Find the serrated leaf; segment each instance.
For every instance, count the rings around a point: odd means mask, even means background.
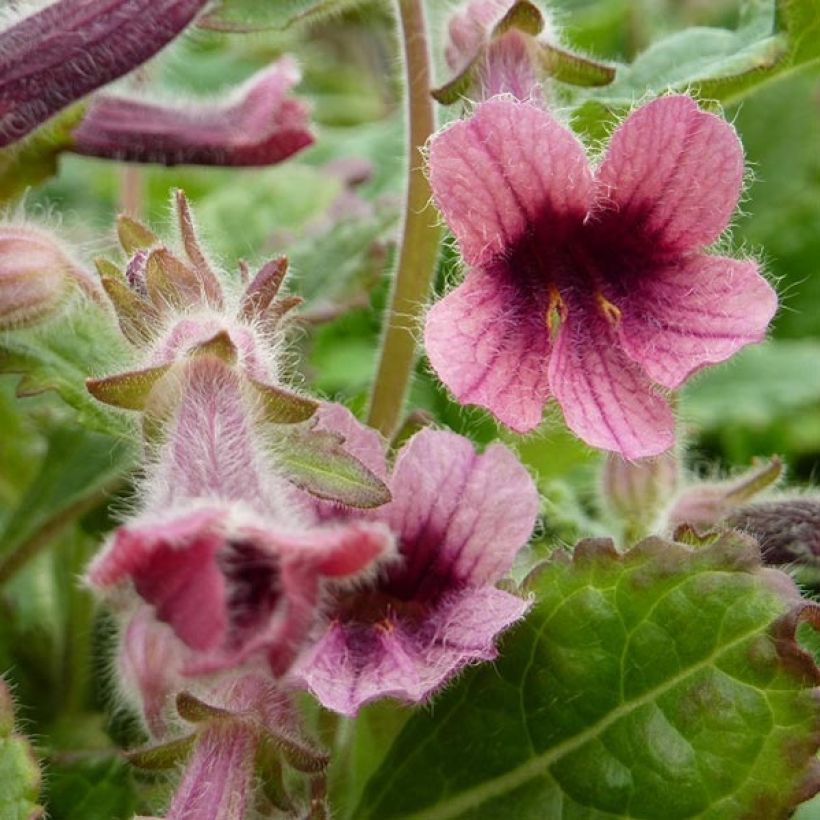
[[[40,770],[30,745],[24,737],[14,733],[14,717],[12,700],[7,685],[0,677],[0,787],[0,819],[5,820],[31,820],[42,817],[42,807],[38,804],[41,780]]]
[[[49,390],[55,390],[66,403],[78,411],[84,424],[100,431],[122,436],[131,435],[130,423],[117,412],[108,410],[88,393],[85,386],[86,378],[91,374],[110,372],[120,364],[129,362],[131,354],[110,316],[95,306],[88,304],[57,321],[6,334],[0,343],[0,373],[15,373],[25,376],[19,395],[28,395]]]
[[[103,502],[107,493],[115,487],[132,466],[135,457],[130,445],[120,440],[72,426],[58,427],[49,434],[48,449],[37,476],[28,488],[0,534],[0,578],[6,579],[65,526],[77,517]]]
[[[302,489],[319,498],[358,508],[371,508],[381,506],[390,500],[390,493],[386,485],[361,462],[345,450],[342,438],[327,431],[303,430],[289,430],[281,435],[281,446],[278,456],[278,461],[289,480]]]
[[[697,817],[718,820],[746,817],[785,818],[796,803],[817,791],[818,775],[814,762],[820,734],[820,711],[815,688],[820,678],[813,660],[800,649],[793,636],[802,612],[817,621],[817,607],[801,600],[787,576],[761,569],[755,544],[731,533],[709,546],[698,549],[650,538],[625,554],[618,554],[607,539],[580,543],[572,561],[553,560],[533,582],[537,601],[528,618],[502,646],[500,661],[471,671],[427,712],[412,717],[369,785],[355,817],[363,820],[521,817],[544,818]]]
[[[244,32],[271,29],[284,29],[298,23],[314,22],[326,17],[338,14],[362,4],[363,0],[277,0],[277,2],[259,2],[259,0],[222,0],[215,9],[199,20],[200,27],[223,31]]]

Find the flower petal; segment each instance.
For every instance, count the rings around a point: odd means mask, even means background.
[[[425,346],[432,368],[460,402],[480,405],[488,409],[501,421],[518,432],[528,432],[539,424],[549,393],[547,370],[550,342],[546,322],[546,305],[542,311],[536,305],[528,306],[511,285],[505,285],[502,279],[482,270],[469,271],[464,283],[434,305],[428,314],[425,330]]]
[[[652,387],[637,365],[628,359],[620,348],[614,331],[606,320],[592,309],[575,309],[561,326],[550,362],[550,386],[563,411],[566,422],[572,431],[590,445],[619,453],[628,460],[655,455],[668,449],[674,443],[674,420],[669,406],[665,399],[653,392]]]
[[[637,285],[638,291],[618,303],[623,306],[623,320],[620,325],[620,338],[627,355],[639,364],[654,381],[670,389],[678,386],[691,374],[703,366],[723,361],[748,344],[762,341],[777,307],[777,297],[774,290],[759,273],[757,263],[713,256],[699,255],[662,269]]]
[[[312,650],[298,661],[293,671],[293,677],[312,692],[326,708],[348,715],[354,715],[363,704],[381,697],[392,696],[411,703],[422,701],[470,661],[493,659],[496,655],[494,640],[498,634],[523,616],[529,605],[527,601],[491,587],[466,590],[444,602],[420,625],[401,620],[375,625],[333,623]]]
[[[399,453],[393,477],[393,501],[375,513],[397,534],[403,561],[389,571],[389,579],[381,584],[382,588],[404,600],[422,600],[440,595],[455,586],[473,586],[497,581],[510,567],[517,552],[525,545],[533,530],[539,506],[538,494],[530,476],[512,452],[502,445],[494,444],[479,456],[469,440],[449,432],[422,429]]]
[[[129,72],[150,58],[178,35],[206,4],[206,0],[90,0],[79,3],[72,0],[60,0],[24,18],[0,34],[0,148],[20,139],[60,110],[97,88]]]
[[[142,163],[215,165],[220,166],[266,166],[280,162],[312,143],[307,106],[297,100],[287,97],[287,92],[299,79],[299,72],[292,59],[285,57],[253,77],[235,94],[236,102],[226,104],[170,106],[108,95],[96,97],[82,122],[73,133],[72,151],[87,155]]]
[[[593,180],[584,149],[574,135],[547,111],[533,104],[498,96],[479,105],[471,118],[456,123],[432,139],[429,154],[429,177],[435,199],[449,226],[458,239],[465,261],[472,266],[482,265],[511,247],[537,222],[539,236],[558,241],[565,231],[581,222],[586,214],[591,200]]]
[[[642,107],[629,116],[616,131],[597,175],[599,221],[620,235],[635,232],[635,241],[645,245],[650,242],[667,250],[683,251],[699,248],[714,241],[726,227],[737,204],[741,189],[744,171],[742,147],[732,126],[718,116],[700,110],[690,97],[679,95],[660,98]]]

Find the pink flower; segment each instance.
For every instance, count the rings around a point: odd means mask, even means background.
[[[206,4],[206,0],[58,0],[0,33],[0,147],[16,142],[59,111],[96,89],[128,73],[150,58],[178,35]]]
[[[541,80],[549,76],[576,85],[607,85],[616,76],[613,68],[558,46],[555,28],[536,5],[528,0],[470,0],[452,16],[449,23],[445,59],[454,76],[443,86],[431,93],[442,104],[451,104],[461,99],[486,100],[497,94],[508,93],[519,99],[543,103],[544,97]]]
[[[745,166],[738,136],[724,120],[703,111],[687,96],[668,96],[637,109],[615,132],[602,162],[594,172],[579,141],[547,111],[525,102],[498,97],[478,106],[474,115],[444,131],[431,142],[429,160],[431,185],[439,207],[456,236],[469,269],[465,281],[430,309],[424,338],[432,367],[461,402],[482,405],[517,432],[532,431],[540,422],[544,405],[553,396],[561,406],[568,426],[588,443],[634,459],[664,452],[674,441],[671,407],[656,387],[675,389],[701,367],[725,360],[745,345],[761,341],[777,306],[776,295],[752,260],[737,260],[703,252],[725,230],[739,198]]]
[[[314,142],[308,127],[308,111],[304,104],[288,96],[288,92],[299,79],[300,74],[293,60],[286,57],[254,76],[224,104],[168,106],[107,95],[96,96],[79,127],[74,130],[72,150],[77,153],[135,162],[159,163],[165,165],[188,164],[234,166],[262,166],[280,162]]]
[[[248,412],[241,375],[216,357],[204,355],[189,360],[181,374],[180,401],[154,464],[149,465],[142,492],[143,511],[119,529],[89,568],[89,582],[102,590],[114,591],[130,582],[139,597],[152,606],[157,619],[170,625],[179,639],[194,652],[184,671],[189,674],[200,674],[241,663],[254,656],[265,657],[275,674],[283,674],[303,644],[331,585],[361,577],[378,560],[391,554],[392,538],[384,525],[360,520],[312,527],[287,500],[291,491],[267,462],[265,445]]]
[[[525,469],[508,449],[495,443],[479,456],[471,442],[452,433],[426,430],[415,435],[399,454],[390,481],[393,502],[369,513],[367,517],[386,523],[397,538],[399,555],[376,579],[345,591],[337,591],[327,603],[327,623],[293,666],[292,678],[312,691],[327,708],[352,716],[362,704],[387,695],[415,703],[425,698],[467,663],[495,658],[495,637],[524,615],[529,602],[495,587],[531,534],[538,510],[538,494]],[[377,473],[387,473],[377,434],[358,427],[347,412],[321,410],[321,423],[344,434],[353,453]],[[344,520],[354,514],[337,507],[336,515]],[[324,519],[332,514],[327,505],[321,505]]]

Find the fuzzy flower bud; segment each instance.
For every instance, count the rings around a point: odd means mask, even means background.
[[[265,166],[280,162],[314,142],[308,127],[308,109],[303,103],[289,96],[289,92],[301,75],[292,58],[284,57],[252,78],[224,103],[191,105],[165,105],[106,95],[96,96],[85,117],[73,134],[72,151],[85,155],[144,163],[234,166]]]
[[[0,148],[22,138],[59,111],[96,89],[126,74],[150,58],[177,36],[206,4],[206,0],[58,0],[0,33]]]
[[[43,229],[19,225],[1,225],[0,230],[0,330],[29,325],[39,322],[57,310],[71,292],[73,284],[77,284],[89,291],[93,289],[87,276],[70,258],[67,251],[55,236]]]
[[[669,529],[674,530],[682,526],[688,526],[699,532],[703,532],[716,526],[746,502],[750,500],[777,481],[782,472],[782,462],[775,456],[768,463],[750,470],[733,480],[723,482],[694,484],[683,491],[676,500],[668,515]]]
[[[604,501],[609,510],[631,528],[649,529],[660,511],[664,508],[676,491],[679,477],[678,463],[672,451],[655,458],[629,461],[613,453],[608,455],[603,467],[601,490]]]
[[[820,567],[820,498],[814,497],[797,498],[786,498],[750,504],[733,511],[726,519],[726,524],[744,531],[756,538],[761,548],[765,562],[772,564],[797,563],[815,568]]]

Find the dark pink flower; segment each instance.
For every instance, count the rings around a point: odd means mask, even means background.
[[[346,591],[337,591],[327,603],[327,624],[293,666],[293,678],[313,692],[326,707],[345,714],[354,714],[363,703],[388,695],[412,702],[423,700],[467,663],[496,657],[495,637],[524,614],[529,602],[495,587],[531,534],[538,510],[538,494],[525,469],[508,449],[495,443],[479,456],[470,441],[449,432],[422,430],[400,451],[390,481],[393,501],[366,516],[386,523],[397,539],[399,555],[396,561],[385,565],[379,578]],[[359,428],[349,415],[338,409],[322,413],[322,423],[343,433],[352,452],[378,474],[386,472],[377,434]],[[353,514],[337,508],[336,515],[343,519]],[[322,513],[326,519],[332,512],[323,504]]]
[[[205,355],[189,360],[181,373],[180,401],[154,464],[149,466],[142,492],[144,511],[118,530],[87,573],[91,584],[106,591],[130,582],[139,597],[152,606],[156,617],[170,625],[180,640],[194,652],[183,671],[198,674],[238,664],[253,656],[264,656],[276,674],[283,674],[303,644],[331,585],[360,577],[391,552],[392,538],[384,524],[364,521],[336,522],[314,527],[288,501],[290,490],[266,461],[266,447],[248,412],[241,375],[217,358]]]
[[[307,105],[287,95],[301,76],[293,60],[286,56],[253,77],[224,104],[164,105],[107,95],[96,96],[81,124],[74,130],[72,150],[77,153],[134,162],[157,163],[166,165],[187,164],[230,166],[264,166],[280,162],[312,143]]]
[[[424,335],[431,366],[461,402],[482,405],[519,433],[537,427],[547,400],[556,398],[571,429],[589,444],[635,458],[662,453],[674,442],[674,424],[670,407],[656,387],[674,389],[703,366],[723,361],[745,345],[762,340],[777,305],[776,294],[760,274],[757,263],[704,253],[726,228],[740,196],[744,170],[742,149],[733,129],[723,119],[700,110],[689,96],[668,96],[637,109],[615,132],[602,162],[594,172],[579,141],[547,111],[525,102],[498,97],[480,105],[473,116],[448,128],[431,142],[429,159],[431,184],[438,205],[458,240],[468,271],[464,282],[431,308]]]
[[[206,4],[207,0],[58,0],[0,33],[0,147],[17,141],[62,109],[96,89],[133,70],[151,57],[177,36]]]

